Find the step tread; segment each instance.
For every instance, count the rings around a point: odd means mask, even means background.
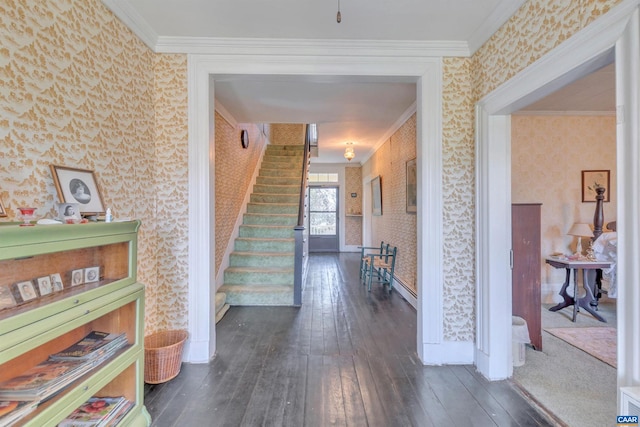
[[[236,273],[241,272],[258,273],[262,272],[267,273],[277,272],[275,273],[287,273],[295,271],[293,268],[283,267],[234,267],[230,266],[225,269],[225,271]]]
[[[272,257],[276,256],[287,257],[292,257],[296,254],[293,252],[282,252],[276,251],[272,252],[258,251],[233,251],[230,255],[249,256],[259,256]]]

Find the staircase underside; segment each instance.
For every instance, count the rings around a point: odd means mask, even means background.
[[[293,305],[295,244],[294,237],[294,228],[297,224],[301,181],[302,160],[304,153],[304,145],[268,145],[262,161],[258,177],[253,189],[239,233],[239,237],[234,241],[234,250],[230,256],[229,266],[224,273],[224,282],[219,291],[226,293],[226,302],[230,305]]]

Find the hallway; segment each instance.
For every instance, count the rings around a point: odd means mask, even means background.
[[[315,426],[338,425],[373,426],[541,426],[552,425],[528,403],[508,381],[489,382],[475,372],[474,366],[422,366],[416,356],[416,311],[396,293],[375,285],[369,294],[358,279],[358,253],[312,255],[301,308],[283,307],[232,307],[217,326],[218,353],[212,363],[199,365],[184,364],[180,375],[169,383],[145,387],[145,404],[153,419],[153,426]]]

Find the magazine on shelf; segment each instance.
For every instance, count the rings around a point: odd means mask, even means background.
[[[0,400],[13,400],[22,401],[35,400],[39,401],[47,399],[59,391],[67,385],[88,371],[94,364],[85,362],[56,361],[46,360],[23,373],[23,374],[0,383]]]
[[[35,409],[37,405],[37,401],[0,401],[0,427],[7,427],[13,425],[17,421],[27,415]]]
[[[127,344],[127,339],[125,333],[115,334],[98,331],[92,331],[81,340],[60,352],[54,354],[49,357],[52,360],[66,360],[70,361],[79,360],[94,360],[100,358],[106,353],[110,355]]]
[[[66,418],[59,423],[57,427],[106,427],[116,425],[134,404],[123,397],[92,397],[78,408]]]

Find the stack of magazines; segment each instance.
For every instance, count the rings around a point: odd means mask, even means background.
[[[37,365],[20,375],[4,382],[0,383],[0,400],[21,401],[44,401],[58,392],[70,383],[91,369],[92,365],[86,362],[56,361],[48,360]]]
[[[80,341],[58,353],[51,355],[48,359],[56,361],[80,361],[91,362],[94,366],[113,356],[119,349],[127,345],[127,339],[125,333],[117,334],[113,334],[97,331],[92,331]]]
[[[0,427],[5,427],[10,426],[18,420],[22,418],[34,410],[37,405],[37,401],[0,401]]]
[[[109,427],[117,425],[131,408],[134,404],[123,397],[92,397],[77,409],[65,419],[58,424],[58,427]]]
[[[118,350],[127,345],[127,339],[125,334],[115,334],[93,331],[80,341],[60,352],[50,356],[49,359],[35,366],[18,376],[0,383],[0,401],[6,401],[8,407],[13,402],[31,402],[25,405],[19,404],[6,415],[12,415],[18,419],[26,415],[27,408],[20,412],[25,406],[32,410],[39,402],[43,402],[56,394],[85,373],[114,355]],[[16,416],[14,412],[19,412],[21,416]]]

